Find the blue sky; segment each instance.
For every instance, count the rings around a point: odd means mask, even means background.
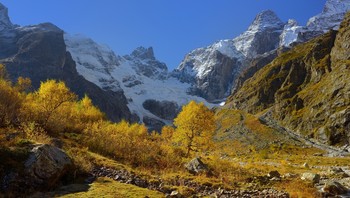
[[[30,0],[0,0],[9,10],[9,14],[12,22],[23,26],[45,22],[51,22],[69,33],[80,33],[92,38],[99,43],[107,44],[119,55],[130,54],[137,46],[153,47],[157,58],[167,64],[170,69],[176,68],[186,54],[195,48],[207,46],[216,41],[222,39],[234,38],[247,29],[257,13],[270,8],[284,21],[293,18],[304,26],[309,18],[321,12],[326,0]]]

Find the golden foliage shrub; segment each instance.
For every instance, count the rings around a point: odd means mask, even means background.
[[[7,80],[0,79],[0,127],[2,127],[7,126],[16,122],[17,121],[16,119],[19,113],[20,108],[22,103],[22,99],[21,95],[15,88],[11,86],[10,82],[6,81]]]

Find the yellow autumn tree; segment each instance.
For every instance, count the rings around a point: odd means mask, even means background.
[[[11,85],[9,82],[2,79],[0,79],[0,127],[5,126],[11,124],[15,121],[19,111],[22,102],[22,98],[20,93],[13,87]]]
[[[62,123],[67,117],[70,113],[71,103],[77,101],[77,96],[73,93],[66,87],[65,83],[61,81],[51,80],[47,80],[46,82],[42,82],[39,89],[36,92],[28,94],[26,98],[25,103],[22,109],[22,114],[25,120],[33,121],[39,124],[45,129],[49,131],[53,131],[52,129],[56,127],[62,128],[63,127]]]
[[[181,109],[182,110],[174,120],[174,124],[176,127],[175,131],[173,135],[173,141],[177,143],[177,145],[183,148],[186,153],[186,157],[190,156],[191,152],[197,152],[204,151],[208,149],[213,145],[212,143],[215,127],[214,113],[209,110],[203,103],[197,103],[192,101]]]
[[[105,116],[97,107],[93,105],[92,101],[86,94],[82,99],[74,103],[71,103],[70,111],[70,121],[66,123],[66,128],[70,131],[80,133],[91,123],[100,121],[101,120],[105,120]]]
[[[12,124],[17,121],[17,117],[22,103],[22,96],[18,90],[14,87],[12,85],[9,79],[6,69],[4,65],[0,64],[0,127],[5,126]]]

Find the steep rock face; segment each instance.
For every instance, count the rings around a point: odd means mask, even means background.
[[[224,53],[221,49],[225,47],[233,47],[226,44],[233,43],[230,41],[221,41],[206,48],[197,49],[187,55],[185,59],[178,68],[171,74],[181,81],[194,85],[188,90],[190,94],[203,97],[210,101],[223,98],[227,95],[233,80],[237,75],[240,70],[242,56],[239,52],[235,51],[231,54]]]
[[[52,24],[48,23],[33,26],[19,27],[15,26],[11,29],[0,31],[0,39],[3,50],[0,50],[0,63],[5,64],[7,70],[12,80],[16,80],[19,76],[28,77],[32,80],[33,88],[39,88],[40,82],[49,79],[54,79],[63,80],[71,90],[81,97],[86,94],[92,99],[93,103],[99,107],[111,120],[116,121],[124,119],[132,121],[135,120],[128,108],[126,99],[122,91],[104,91],[94,84],[86,80],[79,75],[76,70],[76,66],[69,52],[67,52],[63,37],[63,31]]]
[[[253,58],[266,52],[268,52],[277,48],[280,40],[279,38],[283,30],[284,24],[277,16],[274,12],[270,10],[266,10],[257,15],[256,17],[246,32],[245,32],[238,37],[233,39],[234,45],[238,51],[241,51],[245,56],[249,58]]]
[[[180,110],[180,108],[176,102],[166,101],[159,101],[150,99],[143,101],[143,107],[147,110],[148,110],[153,114],[159,117],[160,118],[167,120],[172,120],[176,117]]]
[[[194,50],[188,54],[176,70],[171,74],[184,82],[192,84],[192,87],[189,93],[201,96],[210,101],[220,100],[228,96],[231,91],[233,83],[243,70],[248,67],[251,59],[277,48],[279,43],[279,37],[282,31],[284,24],[276,15],[273,11],[267,10],[257,15],[247,31],[236,38],[231,40],[222,40],[217,42],[210,46]]]
[[[350,76],[349,57],[350,51],[349,37],[350,33],[349,28],[350,15],[349,13],[339,28],[339,32],[332,31],[322,36],[300,45],[283,54],[259,71],[251,78],[247,80],[237,92],[229,98],[227,106],[246,110],[250,112],[255,113],[271,108],[272,114],[276,120],[285,126],[306,136],[316,138],[324,143],[333,144],[347,144],[350,140],[350,108]]]
[[[272,51],[256,57],[256,58],[249,61],[249,67],[242,72],[241,71],[241,75],[235,80],[234,84],[231,95],[236,93],[241,87],[246,80],[250,78],[258,71],[277,57],[278,53],[278,50],[274,50]]]
[[[4,30],[13,28],[13,25],[10,20],[8,14],[8,10],[5,6],[0,3],[0,31],[3,31]]]

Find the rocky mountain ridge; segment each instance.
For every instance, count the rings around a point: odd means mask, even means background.
[[[247,77],[238,79],[242,72],[252,67],[256,68],[245,73],[252,73],[259,68],[255,63],[257,62],[267,62],[272,60],[271,54],[277,55],[279,49],[283,50],[288,49],[299,43],[303,43],[332,29],[337,29],[345,14],[350,8],[350,0],[328,0],[322,12],[311,18],[305,27],[299,26],[295,20],[290,20],[286,23],[282,22],[274,12],[270,10],[264,11],[258,14],[247,30],[239,36],[233,39],[221,40],[207,47],[196,49],[189,53],[178,67],[173,73],[177,78],[192,85],[192,93],[203,97],[210,101],[222,100],[230,94],[231,90],[235,90],[237,84],[241,84],[235,80],[241,81]],[[230,75],[224,75],[219,71],[224,71],[225,74],[230,73]]]
[[[242,84],[244,85],[230,97],[227,102],[227,107],[242,109],[252,113],[270,111],[274,119],[287,128],[305,136],[310,138],[314,138],[323,143],[334,145],[344,145],[349,144],[350,120],[350,104],[349,61],[350,55],[349,40],[350,30],[349,32],[350,13],[348,13],[340,26],[339,31],[331,31],[308,42],[297,46],[289,51],[283,53],[270,63],[255,73],[255,75]]]

